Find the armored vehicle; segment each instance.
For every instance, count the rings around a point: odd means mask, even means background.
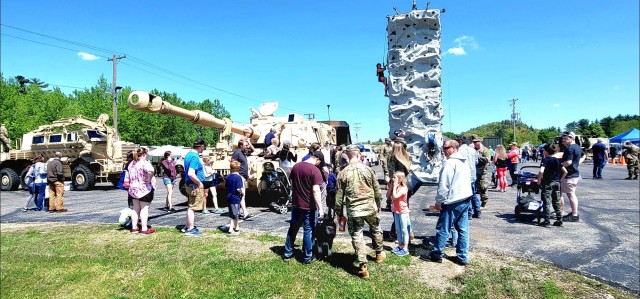
[[[37,129],[24,134],[19,149],[13,149],[6,153],[1,153],[0,160],[0,171],[1,191],[17,190],[19,186],[26,189],[24,178],[33,158],[40,153],[47,160],[53,157],[56,152],[61,152],[65,180],[70,181],[74,190],[89,190],[98,182],[110,182],[117,185],[128,152],[137,148],[137,145],[129,142],[120,141],[116,131],[104,124],[108,119],[107,114],[101,114],[96,122],[80,116],[62,119],[55,121],[51,124],[41,126]]]
[[[220,129],[219,139],[215,147],[206,149],[202,154],[212,157],[214,161],[213,168],[223,176],[229,175],[230,159],[238,141],[245,133],[256,150],[248,155],[249,172],[248,191],[253,192],[257,191],[261,198],[270,202],[284,202],[266,190],[270,184],[270,176],[286,176],[290,169],[283,169],[277,161],[265,156],[266,150],[264,143],[265,136],[272,128],[276,131],[275,136],[282,142],[287,141],[291,142],[291,151],[298,156],[298,161],[308,153],[308,147],[313,143],[319,143],[325,158],[325,162],[329,162],[329,144],[336,144],[336,133],[334,127],[312,120],[307,120],[302,115],[294,114],[289,114],[285,116],[273,116],[278,106],[278,102],[262,103],[258,111],[251,109],[253,115],[248,125],[242,125],[232,122],[229,118],[219,119],[208,113],[197,110],[189,110],[175,106],[159,97],[143,91],[134,91],[129,95],[128,103],[129,107],[142,112],[153,113],[171,114],[188,120],[200,126]],[[290,196],[290,190],[284,190],[288,194],[284,197]],[[289,185],[285,177],[285,185]]]

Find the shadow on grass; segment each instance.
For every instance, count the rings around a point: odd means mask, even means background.
[[[321,259],[314,261],[314,263],[325,263],[335,268],[341,268],[346,272],[350,274],[354,275],[352,271],[353,267],[354,255],[345,253],[337,252],[333,252],[331,256]],[[303,253],[299,250],[296,250],[295,248],[300,246],[294,246],[294,252],[292,260],[294,260],[302,264],[304,261]],[[274,246],[270,247],[271,251],[280,257],[282,257],[284,250],[284,246]]]

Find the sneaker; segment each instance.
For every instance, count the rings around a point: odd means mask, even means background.
[[[229,225],[221,225],[223,226],[219,226],[218,228],[220,231],[228,233],[230,229]]]
[[[170,212],[172,210],[168,207],[164,207],[162,210],[166,212]]]
[[[481,211],[479,210],[475,212],[472,216],[473,218],[477,218],[480,219],[481,217]]]
[[[447,259],[458,265],[462,266],[466,266],[468,263],[469,262],[464,261],[457,256],[453,256],[451,257],[447,257]]]
[[[314,262],[315,261],[316,261],[315,255],[314,257],[313,254],[309,260],[307,260],[303,261],[303,264],[310,264]]]
[[[579,216],[580,215],[576,216],[571,215],[571,216],[564,219],[564,221],[569,222],[579,222]]]
[[[140,234],[152,234],[156,232],[156,230],[151,228],[146,229],[148,230],[141,231],[143,230],[139,231]]]
[[[376,262],[378,263],[382,263],[386,258],[386,252],[384,251],[379,251],[381,252],[376,252]]]
[[[397,254],[398,251],[402,249],[398,246],[394,248],[391,252],[395,254]]]
[[[238,230],[230,230],[229,233],[231,236],[236,236],[240,234],[240,231]]]
[[[68,210],[64,208],[62,209],[57,210],[57,212],[67,212]]]
[[[170,211],[172,213],[174,213],[178,211],[174,208],[171,208]]]
[[[282,258],[284,262],[290,262],[292,260],[293,256],[288,256],[282,255]]]
[[[199,228],[195,227],[191,229],[185,231],[184,234],[188,236],[197,236],[203,234],[197,229]]]
[[[429,254],[424,254],[420,255],[420,259],[426,261],[428,261],[438,263],[442,263],[442,257],[438,257],[431,253]]]
[[[563,221],[559,220],[557,222],[556,220],[553,224],[553,226],[562,227],[563,225]]]
[[[251,214],[247,214],[243,217],[242,218],[243,220],[247,220],[256,216]]]
[[[26,208],[22,208],[22,210],[21,208],[22,212],[26,212],[29,210]]]
[[[202,214],[208,214],[211,212],[209,210],[205,209],[203,211],[202,209]]]
[[[215,214],[220,214],[224,213],[224,210],[219,208],[217,209],[216,209],[212,212]]]
[[[543,227],[547,227],[547,228],[551,226],[551,225],[550,221],[544,221],[540,223],[539,222],[539,226]]]
[[[394,253],[398,256],[404,256],[409,255],[409,252],[403,248],[401,248],[396,252]]]
[[[367,265],[366,263],[363,263],[358,266],[359,267],[354,267],[354,273],[360,277],[363,278],[369,278],[369,275]]]

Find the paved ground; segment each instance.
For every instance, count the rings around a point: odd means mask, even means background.
[[[516,189],[511,187],[506,193],[490,191],[490,201],[481,219],[471,220],[471,259],[475,250],[488,250],[550,262],[562,268],[569,269],[638,292],[640,288],[640,244],[640,182],[623,180],[626,175],[626,167],[618,165],[605,167],[603,180],[590,180],[592,165],[586,164],[581,167],[584,179],[579,182],[579,192],[581,223],[566,223],[564,227],[540,228],[533,222],[515,222],[514,212]],[[102,184],[97,190],[85,192],[67,191],[65,198],[65,206],[70,212],[53,214],[33,211],[24,212],[20,210],[27,195],[27,191],[0,192],[1,222],[62,222],[85,223],[116,223],[120,210],[126,207],[126,192]],[[423,208],[434,203],[435,186],[424,186],[411,200],[411,221],[417,237],[428,237],[433,235],[438,214],[426,213]],[[243,222],[240,227],[268,232],[284,236],[288,227],[289,214],[280,215],[270,211],[263,202],[261,207],[249,207],[250,213],[258,215],[254,218]],[[184,224],[185,198],[179,194],[173,196],[179,212],[171,214],[159,210],[164,204],[165,191],[161,188],[156,194],[156,199],[152,204],[151,225],[172,227]],[[198,214],[195,222],[205,233],[227,223],[228,217],[212,214],[204,215]],[[386,231],[392,222],[392,214],[384,211],[381,215],[381,223]],[[345,233],[338,238],[348,238]]]

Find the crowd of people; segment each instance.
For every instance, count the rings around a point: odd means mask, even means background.
[[[325,217],[345,219],[355,252],[354,273],[363,278],[369,277],[367,262],[367,247],[364,241],[365,223],[369,228],[376,263],[386,260],[379,214],[383,209],[392,212],[394,221],[389,231],[398,244],[390,252],[398,256],[409,255],[409,242],[413,237],[410,199],[416,190],[411,188],[411,161],[403,137],[387,138],[380,151],[382,168],[387,191],[384,199],[375,171],[363,162],[358,145],[342,145],[331,148],[330,155],[326,160],[321,144],[310,144],[307,154],[298,161],[298,156],[292,152],[289,140],[280,142],[273,129],[265,140],[265,158],[277,160],[281,168],[288,170],[291,187],[291,218],[282,255],[283,260],[288,261],[293,257],[295,239],[301,227],[303,228],[303,263],[311,263],[317,258],[314,253],[314,230],[319,221]],[[439,213],[433,247],[429,253],[419,256],[424,260],[439,263],[443,262],[445,245],[456,247],[456,255],[446,258],[459,265],[467,265],[469,261],[469,219],[481,217],[482,211],[489,203],[488,193],[491,165],[495,166],[499,191],[507,192],[507,169],[510,173],[512,186],[516,185],[518,164],[524,162],[524,155],[515,142],[510,144],[510,150],[499,144],[496,149],[484,147],[482,137],[470,136],[445,141],[443,145],[444,162],[441,168],[434,208]],[[223,178],[213,169],[211,156],[202,156],[205,145],[204,139],[198,138],[184,158],[185,186],[188,199],[184,225],[181,231],[184,235],[197,236],[203,234],[195,224],[196,213],[212,213],[207,208],[208,193],[212,196],[215,215],[226,212],[219,207],[216,188],[224,178],[226,188],[229,223],[225,230],[232,235],[239,235],[241,219],[250,218],[245,201],[247,182],[254,179],[249,171],[248,157],[255,149],[250,143],[250,133],[240,139],[229,163],[230,174]],[[564,132],[560,144],[544,146],[537,179],[544,204],[544,221],[541,226],[563,226],[563,222],[578,222],[580,218],[576,191],[580,178],[579,165],[586,158],[582,150],[576,143],[574,132]],[[146,148],[141,147],[129,154],[125,167],[129,207],[132,207],[130,233],[152,234],[156,231],[148,224],[149,210],[156,187],[156,178]],[[30,187],[30,196],[25,203],[25,212],[31,200],[35,201],[36,209],[52,212],[63,212],[64,178],[60,153],[56,153],[54,159],[45,165],[43,156],[37,155],[27,173],[27,181]],[[171,152],[165,152],[160,164],[162,171],[162,180],[167,192],[164,203],[164,212],[175,212],[172,196],[177,180],[177,173]],[[608,152],[599,139],[593,147],[594,160],[593,179],[600,179]],[[629,143],[624,146],[629,168],[629,179],[638,179],[638,147]],[[565,215],[562,194],[566,194],[572,211]],[[51,193],[49,204],[45,206],[44,195],[47,185]]]

